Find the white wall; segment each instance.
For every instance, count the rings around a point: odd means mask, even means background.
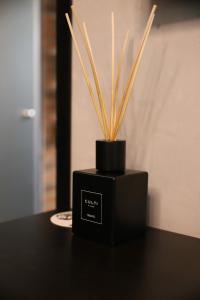
[[[153,27],[144,55],[123,127],[120,133],[120,137],[127,140],[127,168],[145,170],[149,171],[149,224],[154,227],[198,237],[200,236],[200,101],[200,19],[191,18],[186,21],[182,20],[180,15],[180,20],[176,22],[163,24],[158,27]],[[124,82],[133,56],[136,52],[137,46],[145,25],[152,3],[151,1],[125,0],[76,0],[75,3],[83,19],[87,22],[102,83],[105,95],[109,98],[111,72],[110,68],[111,54],[110,35],[110,11],[114,10],[116,17],[116,29],[118,42],[117,53],[122,42],[126,29],[131,29],[131,37],[122,81]],[[72,123],[72,170],[94,167],[95,140],[102,137],[97,124],[96,117],[93,111],[87,89],[76,54],[73,48]]]

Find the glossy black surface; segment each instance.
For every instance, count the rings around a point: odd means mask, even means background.
[[[51,224],[49,218],[53,213],[49,213],[0,224],[0,299],[17,299],[26,300],[39,299],[96,300],[109,299],[120,300],[124,299],[129,300],[200,300],[200,240],[163,231],[152,229],[148,230],[145,237],[129,243],[122,244],[116,247],[112,248],[88,241],[73,237],[71,231]]]

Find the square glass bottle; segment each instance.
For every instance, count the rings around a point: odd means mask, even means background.
[[[74,171],[73,176],[73,202],[72,229],[73,233],[78,236],[105,243],[110,245],[114,245],[120,242],[132,239],[144,233],[146,225],[146,210],[148,183],[148,173],[143,171],[125,170],[126,142],[121,140],[109,142],[100,140],[96,142],[96,169],[91,169],[79,171]]]

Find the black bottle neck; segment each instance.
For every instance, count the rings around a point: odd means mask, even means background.
[[[126,161],[126,141],[124,140],[110,141],[101,140],[97,140],[96,143],[96,168],[98,171],[109,172],[117,172],[124,171],[126,166],[125,167]]]

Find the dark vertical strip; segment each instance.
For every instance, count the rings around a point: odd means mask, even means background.
[[[71,38],[70,33],[68,29],[66,20],[65,15],[66,11],[71,16],[71,11],[70,7],[73,1],[65,0],[57,0],[57,19],[56,23],[57,27],[57,135],[56,139],[57,147],[57,209],[61,211],[70,209],[70,176],[71,170],[70,166],[71,156],[71,146],[70,148],[71,140]]]

